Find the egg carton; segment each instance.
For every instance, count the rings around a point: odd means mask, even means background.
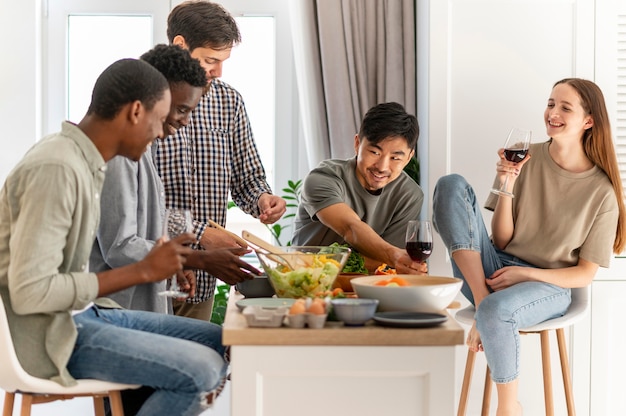
[[[315,314],[306,312],[308,313],[292,314],[294,315],[288,314],[286,318],[286,325],[292,328],[304,328],[306,324],[309,328],[318,329],[324,327],[328,316],[328,314]]]
[[[288,311],[288,307],[281,307],[270,309],[255,305],[245,307],[242,313],[246,319],[248,326],[253,327],[278,327],[282,326],[283,321]]]

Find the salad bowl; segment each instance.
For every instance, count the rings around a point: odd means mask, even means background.
[[[277,297],[284,298],[316,297],[330,291],[337,276],[346,263],[351,250],[347,247],[323,246],[289,246],[282,247],[283,253],[273,253],[257,250],[256,253],[262,267],[268,277]]]

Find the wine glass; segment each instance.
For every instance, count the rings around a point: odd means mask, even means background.
[[[189,210],[181,209],[166,209],[163,227],[163,235],[166,239],[170,239],[186,232],[192,232],[192,222],[191,213]],[[184,292],[179,288],[176,273],[170,279],[169,289],[159,292],[159,295],[177,298],[183,298],[188,297],[188,293]]]
[[[432,229],[431,222],[426,220],[412,220],[407,223],[406,238],[406,250],[413,261],[423,262],[432,254]]]
[[[530,144],[532,133],[531,131],[517,128],[512,128],[510,131],[504,146],[504,155],[507,160],[513,162],[518,163],[526,157]],[[513,198],[514,197],[513,193],[507,191],[509,175],[507,175],[501,185],[499,189],[493,188],[491,191],[492,193]]]

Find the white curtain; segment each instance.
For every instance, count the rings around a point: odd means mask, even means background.
[[[415,57],[415,0],[291,0],[292,24],[296,70],[304,135],[310,168],[326,158],[347,158],[354,155],[353,139],[358,130],[362,117],[369,108],[381,102],[395,101],[403,104],[409,113],[415,114],[416,108]]]
[[[321,161],[331,156],[326,115],[326,108],[324,102],[321,69],[319,62],[319,45],[315,20],[315,2],[311,0],[289,0],[294,55],[294,60],[299,99],[300,117],[308,164],[307,171],[316,166]]]

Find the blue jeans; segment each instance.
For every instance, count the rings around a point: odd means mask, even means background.
[[[227,370],[227,365],[223,358],[225,348],[222,344],[221,327],[205,321],[143,311],[100,308],[95,306],[73,317],[79,332],[75,347],[67,367],[72,376],[77,379],[91,378],[115,382],[134,384],[152,387],[155,391],[144,404],[138,414],[142,416],[167,415],[198,415],[209,407],[206,398],[207,394],[216,389]]]
[[[506,383],[514,380],[519,376],[520,358],[520,341],[519,330],[562,315],[566,312],[571,302],[571,292],[569,288],[563,288],[543,282],[523,282],[493,293],[483,299],[475,315],[476,324],[493,380],[497,383]],[[451,257],[456,250],[467,250],[479,252],[486,279],[499,269],[508,266],[537,267],[494,247],[488,234],[473,190],[463,177],[453,174],[439,179],[434,191],[433,204],[433,226],[440,235]],[[464,282],[462,292],[473,305],[474,299],[468,284]],[[455,262],[451,260],[454,277],[464,278]]]

